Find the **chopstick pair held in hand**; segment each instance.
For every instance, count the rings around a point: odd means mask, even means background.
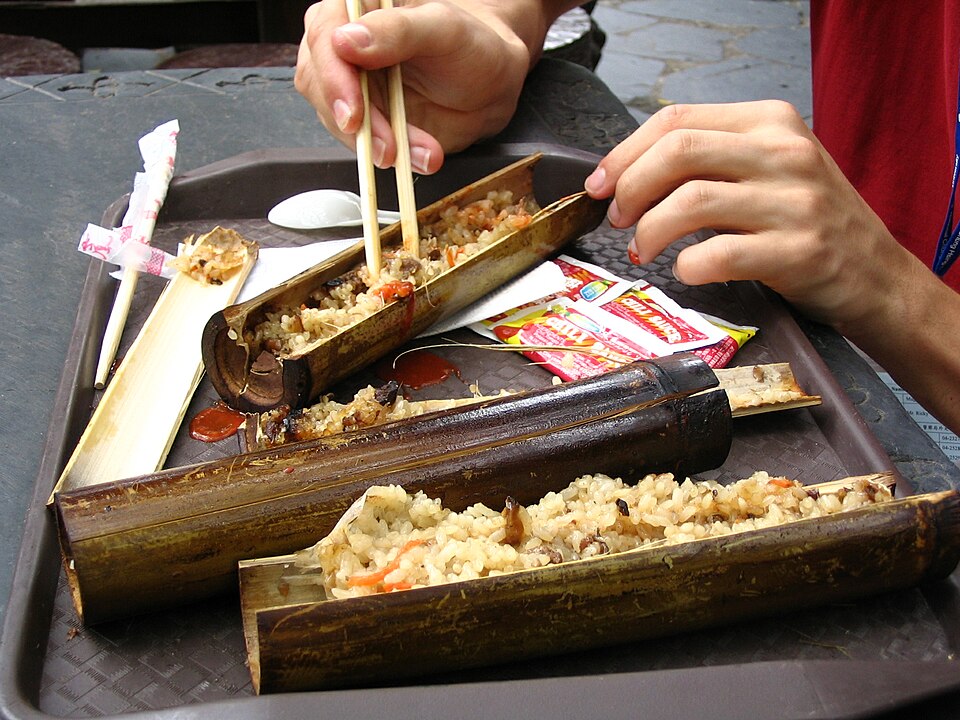
[[[397,146],[397,157],[395,165],[402,236],[404,249],[416,255],[419,250],[419,233],[416,215],[416,203],[414,194],[403,92],[401,70],[399,64],[388,68],[389,115]],[[372,146],[369,87],[366,70],[360,70],[360,81],[364,110],[363,118],[356,145],[366,261],[371,277],[377,279],[382,265],[377,215],[377,203]],[[356,22],[363,13],[362,0],[346,0],[349,19]],[[390,9],[394,6],[392,0],[381,0],[380,9]]]

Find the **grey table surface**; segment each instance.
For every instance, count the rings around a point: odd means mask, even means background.
[[[280,147],[326,147],[334,144],[306,102],[294,91],[290,68],[231,69],[198,71],[155,71],[0,79],[0,356],[4,368],[0,403],[0,619],[6,616],[8,597],[15,582],[26,582],[27,576],[15,575],[25,520],[42,511],[47,490],[34,485],[88,261],[75,247],[87,222],[97,222],[106,206],[130,190],[133,173],[141,167],[137,139],[164,121],[177,117],[181,125],[176,169],[182,172],[250,150]],[[593,75],[567,63],[546,60],[531,76],[513,123],[496,140],[500,142],[557,142],[601,154],[630,133],[636,124],[620,103],[600,86]],[[908,416],[872,370],[831,330],[803,323],[806,332],[898,468],[919,491],[960,486],[960,473]]]

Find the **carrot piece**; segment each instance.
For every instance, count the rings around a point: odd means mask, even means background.
[[[782,488],[789,488],[794,486],[794,482],[785,478],[773,478],[769,480],[769,484],[773,484]]]
[[[406,590],[412,588],[414,584],[404,581],[394,583],[384,583],[383,588],[384,592],[391,592],[395,591]]]
[[[414,291],[414,287],[413,283],[405,281],[390,281],[371,291],[371,293],[379,297],[386,303],[390,302],[397,298],[405,298],[411,295]]]
[[[368,586],[375,585],[380,582],[390,573],[399,567],[401,555],[424,543],[423,539],[416,539],[407,542],[400,550],[392,561],[386,566],[380,570],[367,574],[357,574],[352,576],[347,579],[347,587]]]

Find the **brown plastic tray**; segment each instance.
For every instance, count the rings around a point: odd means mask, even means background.
[[[7,623],[13,666],[3,670],[3,711],[7,717],[76,717],[141,713],[145,717],[447,717],[453,707],[464,717],[569,717],[571,713],[633,715],[641,705],[649,715],[854,717],[921,698],[960,684],[952,658],[960,640],[960,612],[955,577],[935,587],[898,592],[851,605],[833,606],[645,643],[425,679],[410,686],[255,698],[247,674],[237,599],[232,597],[92,628],[79,626],[60,570],[54,523],[41,505],[76,442],[98,397],[92,386],[98,348],[116,285],[101,262],[93,261],[86,280],[37,483]],[[806,390],[823,396],[823,406],[736,420],[731,455],[723,466],[702,476],[727,481],[764,469],[813,483],[855,474],[893,469],[890,460],[778,298],[750,282],[688,289],[669,273],[676,248],[651,268],[635,268],[625,258],[628,233],[603,225],[565,250],[627,278],[645,277],[685,305],[761,329],[736,357],[736,364],[789,361]],[[290,149],[248,153],[175,178],[155,232],[155,244],[169,248],[186,235],[227,223],[268,247],[353,234],[357,231],[297,232],[273,227],[264,218],[271,205],[290,194],[322,186],[356,189],[356,160],[344,151]],[[598,157],[561,147],[500,146],[449,158],[443,173],[416,181],[420,206],[535,150],[546,152],[536,191],[547,199],[579,189]],[[477,383],[483,392],[544,386],[551,376],[518,356],[452,347],[436,350],[460,369],[460,376],[413,394],[422,398],[468,394],[467,384]],[[237,453],[235,438],[210,445],[193,441],[181,430],[166,465],[178,466]],[[120,350],[128,347],[160,289],[160,283],[143,278]],[[187,412],[187,420],[217,398],[205,381]],[[391,174],[377,178],[382,207],[396,207]],[[343,395],[377,378],[368,370],[336,388]],[[106,210],[102,224],[117,224],[127,201],[123,197]],[[443,337],[476,343],[474,334],[459,330]],[[911,491],[901,480],[899,493]]]

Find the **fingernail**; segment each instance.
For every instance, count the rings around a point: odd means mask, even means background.
[[[346,132],[350,120],[352,115],[349,105],[342,99],[339,99],[333,102],[333,112],[335,121],[341,132]]]
[[[361,49],[368,47],[372,42],[372,37],[370,31],[364,25],[357,23],[349,23],[338,28],[338,32],[343,34],[356,48]]]
[[[429,166],[430,152],[427,148],[415,146],[410,148],[410,153],[411,165],[416,172],[427,175]]]
[[[632,241],[628,246],[628,257],[631,263],[635,265],[641,265],[641,259]]]
[[[618,227],[620,222],[621,216],[619,208],[615,199],[610,204],[608,208],[607,217],[611,225]]]
[[[676,261],[671,267],[671,271],[674,279],[681,283],[686,284],[683,279],[679,275]]]
[[[601,190],[605,179],[605,170],[601,167],[598,166],[585,181],[584,188],[590,193],[596,193]]]
[[[383,161],[386,150],[386,144],[381,138],[374,137],[372,141],[372,152],[374,165],[379,168],[383,168]]]

